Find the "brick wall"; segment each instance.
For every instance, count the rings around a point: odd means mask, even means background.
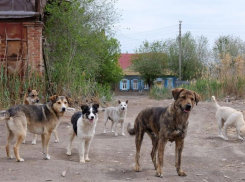
[[[43,26],[42,22],[27,22],[23,23],[23,26],[27,27],[27,36],[28,54],[28,60],[29,64],[33,70],[38,71],[36,72],[42,73],[43,71],[43,65],[42,47],[42,30]]]

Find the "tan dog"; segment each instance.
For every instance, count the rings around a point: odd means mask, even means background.
[[[59,117],[64,114],[68,107],[68,103],[70,99],[64,96],[59,96],[55,95],[50,97],[50,101],[44,105],[18,105],[11,108],[1,114],[1,119],[5,120],[7,128],[8,134],[6,149],[7,157],[12,158],[10,154],[10,144],[14,137],[15,136],[18,138],[14,146],[14,152],[17,162],[21,162],[25,160],[19,156],[19,149],[20,145],[26,137],[27,127],[30,132],[37,134],[40,134],[42,138],[42,144],[44,159],[50,159],[50,156],[48,154],[48,146],[51,134],[56,127],[59,121]]]
[[[33,105],[38,103],[39,101],[38,92],[35,90],[33,90],[29,88],[27,92],[24,96],[24,99],[23,104],[28,105]],[[37,134],[33,134],[33,138],[32,143],[33,145],[37,143],[36,142]],[[24,144],[25,143],[25,139],[22,143]]]
[[[188,119],[191,111],[195,103],[197,104],[200,100],[200,96],[196,93],[192,91],[181,88],[177,88],[172,90],[172,94],[175,101],[170,106],[165,108],[161,107],[154,107],[145,109],[139,113],[135,120],[134,128],[130,128],[130,122],[127,129],[130,135],[136,134],[135,141],[136,146],[135,169],[137,171],[141,171],[141,167],[139,162],[140,154],[140,150],[143,139],[144,134],[147,133],[151,139],[153,146],[151,154],[152,161],[157,171],[155,176],[163,177],[163,173],[162,171],[163,165],[163,161],[165,146],[169,140],[171,142],[175,141],[176,146],[175,153],[175,165],[177,172],[179,176],[186,176],[186,173],[182,171],[181,166],[181,162],[182,152],[184,145],[184,138],[186,137],[188,125]],[[158,150],[158,160],[156,160],[156,154]]]
[[[27,105],[33,105],[38,103],[39,101],[38,92],[36,90],[28,89],[28,92],[25,94],[24,99],[24,104]],[[56,128],[53,131],[53,132],[55,136],[55,143],[58,143],[59,142],[58,131],[57,133],[57,128],[59,124],[60,123],[58,123]],[[32,146],[33,145],[35,145],[36,144],[37,134],[33,134]],[[24,141],[21,143],[25,143],[25,139]]]

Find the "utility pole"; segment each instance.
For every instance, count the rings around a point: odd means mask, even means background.
[[[181,82],[181,54],[182,50],[181,41],[181,25],[182,21],[179,21],[179,79]]]

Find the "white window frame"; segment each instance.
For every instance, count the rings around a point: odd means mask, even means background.
[[[127,79],[123,79],[122,82],[122,90],[127,90],[127,86],[128,82]]]
[[[138,80],[137,79],[133,79],[133,90],[137,90],[138,88]]]

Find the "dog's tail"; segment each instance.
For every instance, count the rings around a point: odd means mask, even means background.
[[[216,109],[220,108],[220,107],[216,101],[215,96],[210,97],[212,98],[212,100],[213,104]]]
[[[135,131],[133,127],[132,129],[130,122],[127,127],[127,130],[130,135],[135,135]]]

